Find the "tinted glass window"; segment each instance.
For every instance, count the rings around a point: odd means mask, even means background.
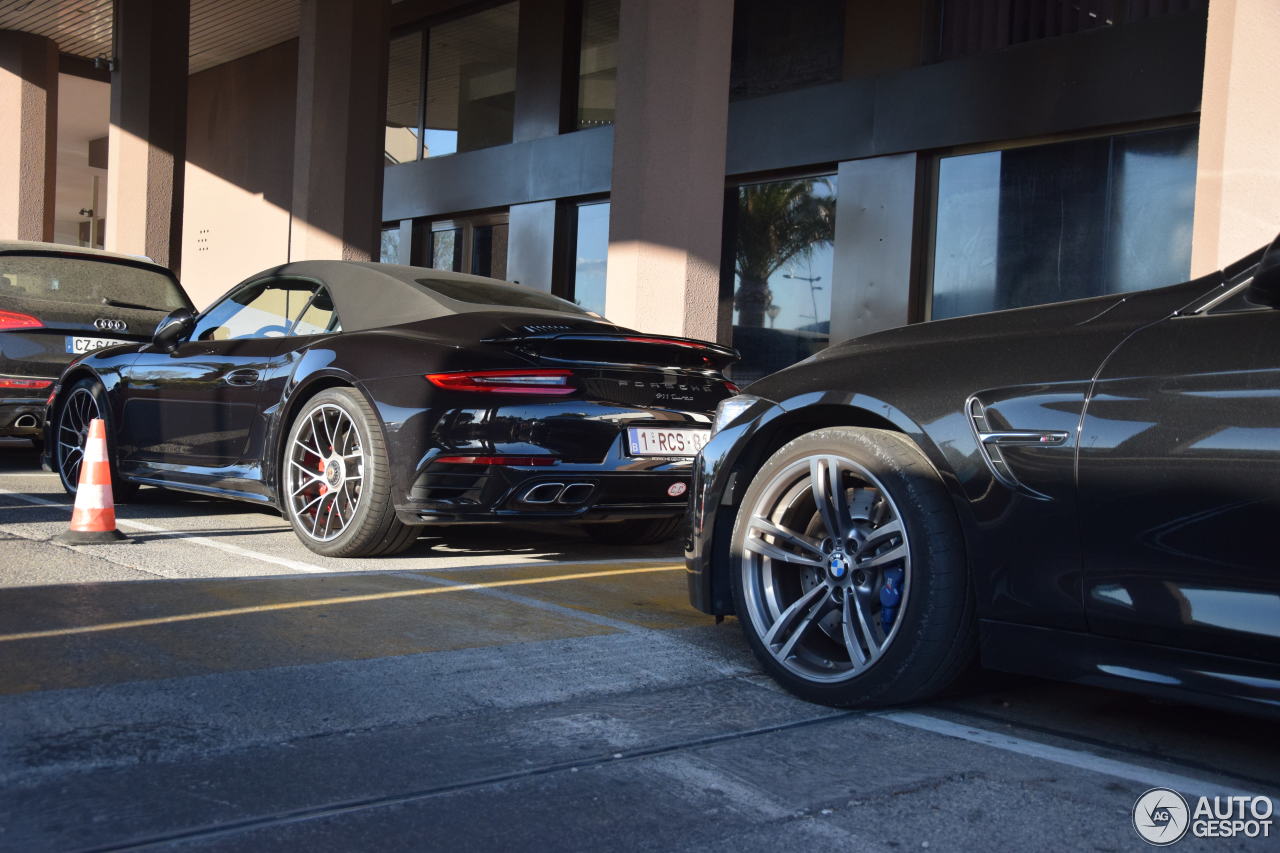
[[[1188,278],[1196,169],[1197,128],[1185,127],[945,158],[939,162],[931,317],[935,319],[1173,284]]]
[[[481,12],[431,27],[428,34],[428,51],[425,156],[435,156],[506,144],[512,141],[519,3],[508,3]]]
[[[474,226],[473,231],[471,265],[468,271],[472,274],[504,280],[507,278],[507,266],[509,225],[505,223]]]
[[[606,281],[609,235],[610,203],[606,202],[580,204],[577,209],[576,252],[573,287],[573,301],[588,310],[604,316],[606,297]]]
[[[772,182],[740,186],[733,226],[735,230],[733,345],[742,353],[742,360],[730,369],[736,381],[749,382],[799,361],[826,347],[829,342],[834,233],[836,209],[836,178],[831,176],[822,178]]]
[[[379,261],[385,263],[400,263],[400,229],[398,225],[393,227],[383,228],[380,235],[380,246]]]
[[[1060,0],[940,0],[939,58],[945,60],[982,52],[997,50],[1019,43],[1062,36],[1097,28],[1115,26],[1159,16],[1197,12],[1204,16],[1208,0],[1086,0],[1065,3]]]
[[[616,96],[617,53],[620,0],[586,0],[583,7],[582,32],[579,62],[579,81],[577,127],[582,128],[614,124]]]
[[[431,257],[430,266],[435,269],[458,272],[462,270],[462,253],[461,227],[432,231],[431,242]]]
[[[416,160],[422,156],[423,148],[420,139],[420,120],[422,69],[422,46],[423,34],[419,31],[392,39],[389,46],[388,59],[387,104],[384,151],[386,162],[392,164]]]
[[[21,302],[43,300],[103,307],[103,298],[129,304],[124,307],[142,307],[166,313],[177,308],[191,306],[185,295],[171,278],[158,272],[110,262],[53,257],[7,255],[0,257],[0,301]]]
[[[736,0],[734,5],[730,89],[731,98],[750,98],[840,80],[843,68],[846,0],[809,0],[787,3],[774,0]]]
[[[456,301],[469,304],[534,309],[582,314],[587,313],[572,303],[546,293],[517,285],[492,284],[483,282],[457,281],[424,278],[415,280],[417,284],[435,293]]]
[[[296,281],[259,283],[240,289],[212,307],[199,320],[192,334],[192,340],[213,341],[287,336],[294,321],[307,305],[316,287],[313,283]]]

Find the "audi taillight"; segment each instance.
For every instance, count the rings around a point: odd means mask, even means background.
[[[570,385],[571,370],[539,370],[517,369],[511,370],[470,371],[428,374],[424,377],[438,388],[451,391],[535,395],[564,395],[573,393],[575,389]]]
[[[48,388],[53,384],[53,380],[49,379],[19,378],[21,377],[0,377],[0,388],[7,389],[40,390]]]
[[[18,312],[0,310],[0,331],[33,328],[41,328],[45,325],[36,317]]]

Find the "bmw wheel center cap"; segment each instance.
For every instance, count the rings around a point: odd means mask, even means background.
[[[828,567],[829,573],[833,578],[838,580],[843,578],[846,574],[849,568],[848,559],[843,553],[837,552],[829,556]]]

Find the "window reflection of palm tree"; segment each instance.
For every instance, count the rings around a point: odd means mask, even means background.
[[[742,187],[739,192],[736,267],[739,283],[734,306],[739,312],[738,325],[762,327],[772,300],[768,279],[782,266],[794,258],[808,257],[816,247],[831,244],[833,239],[836,199],[831,195],[829,182],[824,179],[809,179],[797,181],[780,181]]]

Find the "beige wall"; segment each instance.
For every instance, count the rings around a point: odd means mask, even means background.
[[[1280,95],[1276,94],[1280,76],[1280,3],[1275,0],[1210,0],[1201,118],[1192,257],[1192,275],[1209,273],[1274,239],[1280,230]]]
[[[297,67],[297,41],[291,41],[191,76],[189,89],[186,185],[182,241],[182,282],[198,307],[203,307],[251,273],[288,261],[294,142],[294,119]]]

